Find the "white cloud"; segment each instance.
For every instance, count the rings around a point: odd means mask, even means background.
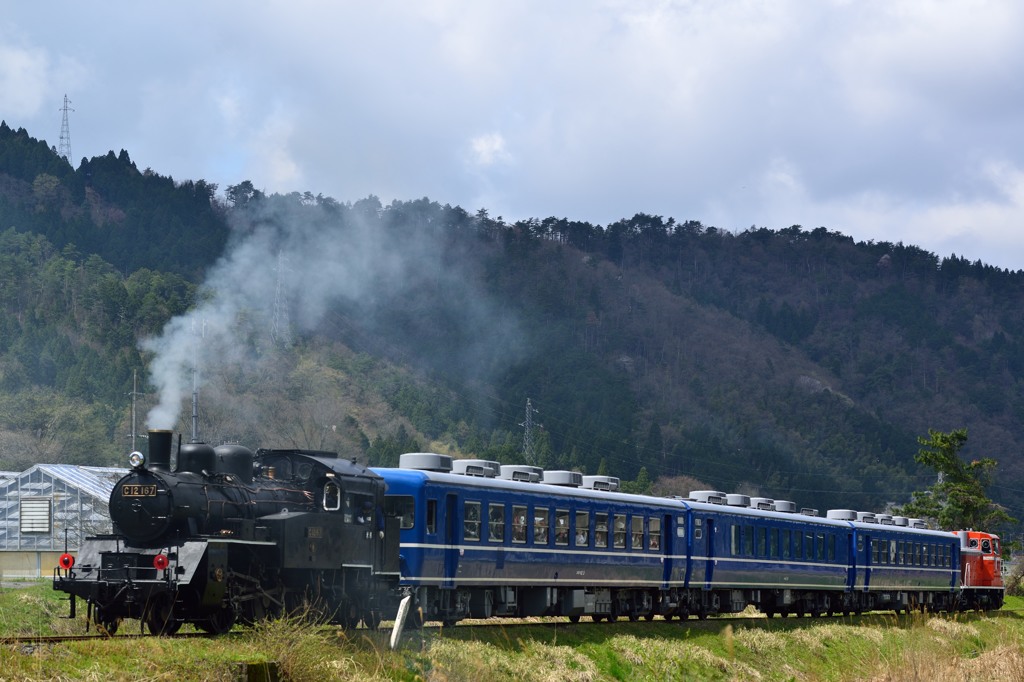
[[[512,158],[506,148],[505,139],[501,133],[492,132],[479,135],[471,139],[470,146],[472,154],[471,158],[473,163],[478,166],[485,167],[491,166],[501,163],[506,163]]]
[[[492,3],[457,0],[326,4],[312,0],[260,3],[239,12],[234,6],[183,0],[171,10],[117,0],[100,8],[59,0],[54,3],[16,3],[6,10],[6,34],[20,41],[0,39],[0,102],[8,124],[55,141],[65,87],[78,109],[71,123],[76,155],[97,155],[124,147],[143,164],[178,179],[203,177],[224,187],[248,178],[266,191],[312,191],[347,201],[373,193],[386,200],[424,197],[515,218],[554,215],[605,223],[642,211],[739,230],[751,226],[823,225],[860,238],[903,240],[939,253],[962,234],[968,257],[1024,268],[1014,244],[1024,239],[1011,227],[1024,221],[1015,169],[1024,168],[1024,43],[1014,33],[1024,22],[1024,6],[1014,0],[816,2],[797,0],[628,0]]]
[[[48,88],[49,72],[49,60],[44,50],[14,46],[0,43],[0,112],[13,123],[18,119],[33,116],[43,107]]]

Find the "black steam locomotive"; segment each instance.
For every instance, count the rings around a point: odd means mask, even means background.
[[[73,617],[76,597],[87,600],[90,619],[112,634],[123,617],[141,619],[153,634],[171,634],[187,622],[213,633],[225,632],[235,624],[299,610],[350,628],[361,622],[376,628],[383,612],[394,613],[399,598],[398,517],[385,512],[383,479],[371,470],[329,452],[301,450],[252,450],[236,445],[178,444],[176,467],[171,470],[172,432],[150,431],[148,459],[137,451],[130,456],[132,471],[115,485],[109,503],[114,533],[86,539],[76,558],[63,554],[53,588],[69,593]]]

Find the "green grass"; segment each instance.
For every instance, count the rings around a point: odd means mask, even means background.
[[[436,628],[407,632],[397,653],[387,649],[388,632],[342,631],[291,620],[268,622],[251,629],[236,628],[232,635],[209,639],[115,638],[29,647],[18,645],[0,646],[0,679],[129,680],[238,680],[241,665],[273,661],[285,680],[360,680],[528,682],[599,682],[619,680],[878,680],[1024,680],[1024,619],[1018,612],[1024,600],[1010,597],[1004,610],[999,613],[933,617],[872,614],[859,618],[785,619],[750,618],[706,621],[563,625],[517,624],[504,626]],[[0,635],[84,632],[84,608],[75,622],[66,620],[67,601],[45,582],[0,590]],[[138,632],[138,622],[122,625],[122,632]]]

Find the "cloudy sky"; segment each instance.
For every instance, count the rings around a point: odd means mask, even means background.
[[[583,0],[488,2],[483,0],[194,2],[56,2],[7,2],[0,19],[0,119],[56,146],[59,140],[63,95],[69,95],[72,156],[77,160],[126,148],[137,165],[180,180],[201,178],[225,188],[246,179],[267,192],[311,191],[350,202],[374,193],[384,201],[428,198],[513,219],[554,216],[605,224],[640,211],[737,231],[751,227],[824,226],[864,240],[904,241],[944,256],[953,253],[1011,269],[1024,269],[1024,7],[1018,0],[662,0]]]

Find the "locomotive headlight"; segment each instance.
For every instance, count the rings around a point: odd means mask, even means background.
[[[145,463],[145,457],[142,453],[138,451],[133,451],[129,456],[129,462],[130,466],[134,469],[142,468]]]

